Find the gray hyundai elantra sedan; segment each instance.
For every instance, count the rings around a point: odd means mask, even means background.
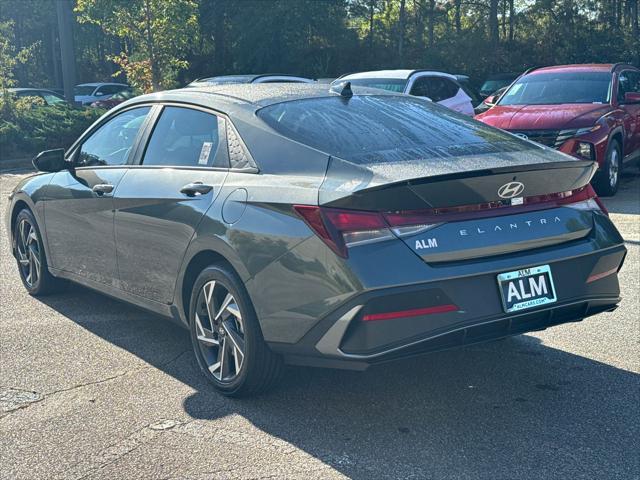
[[[615,309],[620,300],[617,274],[626,254],[623,241],[589,183],[597,167],[495,129],[418,98],[354,88],[347,82],[335,86],[282,84],[199,87],[140,96],[119,105],[97,121],[66,151],[43,151],[33,162],[41,172],[21,182],[12,194],[7,222],[21,278],[29,293],[36,296],[53,292],[68,279],[172,319],[190,330],[197,363],[217,390],[227,395],[255,394],[274,384],[286,364],[362,369],[377,363],[541,329]]]

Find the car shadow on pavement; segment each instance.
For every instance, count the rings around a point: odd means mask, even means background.
[[[257,428],[298,448],[351,478],[562,478],[583,476],[589,478],[629,478],[639,471],[638,452],[640,375],[545,345],[539,338],[529,335],[390,363],[361,372],[289,367],[281,384],[271,392],[255,398],[236,400],[218,396],[205,380],[190,352],[189,333],[172,323],[77,286],[71,292],[42,299],[45,303],[82,327],[134,355],[195,390],[182,404],[187,415],[215,431],[208,421],[232,415],[241,416]],[[613,321],[612,314],[605,314],[592,321]],[[579,328],[571,324],[557,328]]]

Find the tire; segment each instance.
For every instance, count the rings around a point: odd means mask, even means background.
[[[283,364],[281,357],[273,353],[264,341],[254,308],[242,282],[235,273],[222,265],[213,265],[204,269],[197,278],[192,288],[189,319],[192,345],[199,367],[218,392],[226,396],[235,397],[249,396],[264,392],[275,385],[282,374]]]
[[[621,146],[617,140],[611,140],[608,146],[604,162],[601,170],[595,180],[594,185],[597,192],[600,196],[606,197],[615,195],[618,189],[621,170],[622,170],[622,159]]]
[[[14,224],[13,237],[19,273],[23,284],[30,295],[35,296],[42,296],[60,291],[65,285],[64,281],[53,276],[49,273],[47,259],[38,225],[31,211],[25,208],[17,214]]]

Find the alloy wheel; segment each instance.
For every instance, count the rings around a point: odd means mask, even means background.
[[[618,150],[614,148],[611,153],[611,156],[609,162],[609,180],[611,188],[615,188],[618,180],[619,168]]]
[[[25,281],[29,288],[35,287],[41,275],[41,266],[42,262],[40,246],[35,228],[28,220],[23,219],[19,222],[17,230],[18,234],[16,240],[17,253],[18,261],[21,273]]]
[[[241,312],[236,300],[222,283],[214,281],[208,281],[202,288],[198,296],[195,315],[196,336],[202,357],[206,363],[207,368],[216,380],[227,383],[236,379],[240,373],[244,362],[245,354],[245,331]]]

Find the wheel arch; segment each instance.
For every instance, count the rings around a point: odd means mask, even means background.
[[[624,155],[624,133],[623,128],[624,127],[620,126],[615,129],[612,132],[609,137],[609,143],[613,140],[617,140],[620,146],[621,150],[621,154]]]
[[[191,290],[196,279],[203,269],[213,264],[219,264],[224,266],[237,275],[243,283],[250,275],[240,260],[229,246],[223,243],[224,247],[220,248],[210,245],[203,246],[200,248],[190,248],[183,262],[177,282],[174,298],[174,304],[177,307],[181,322],[188,326]]]

